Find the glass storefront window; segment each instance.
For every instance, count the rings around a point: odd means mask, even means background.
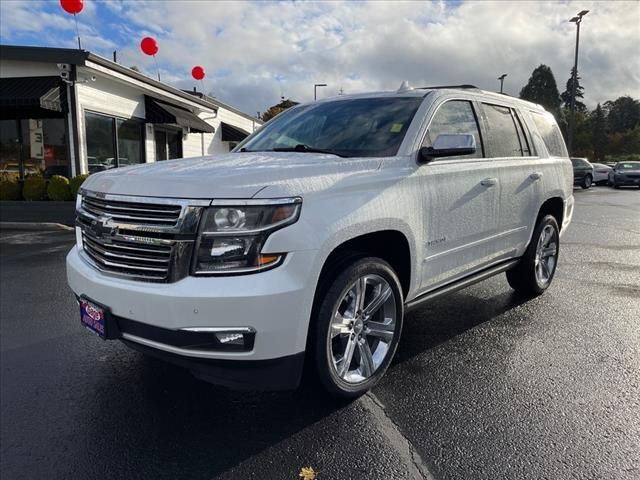
[[[140,163],[144,163],[144,153],[143,122],[133,119],[126,120],[85,111],[85,125],[89,173],[93,173],[113,168]]]
[[[156,128],[155,129],[155,139],[156,161],[181,158],[182,156],[182,132],[175,130],[167,130]]]
[[[143,123],[133,119],[127,120],[116,119],[117,128],[118,148],[118,166],[122,166],[143,163]]]
[[[18,135],[18,126],[16,120],[0,120],[0,172],[3,176],[18,177],[20,156],[20,145]]]
[[[49,177],[53,175],[60,175],[68,177],[71,175],[70,162],[67,152],[66,125],[64,119],[42,119],[42,126],[44,138],[43,158],[44,160],[44,173],[45,177]]]
[[[0,172],[10,177],[20,177],[21,149],[25,175],[34,174],[43,174],[47,177],[54,175],[70,176],[70,162],[67,152],[66,124],[63,118],[45,118],[41,119],[8,119],[0,120]]]
[[[86,112],[85,115],[85,122],[88,165],[89,174],[117,167],[115,160],[116,155],[115,151],[113,118]]]

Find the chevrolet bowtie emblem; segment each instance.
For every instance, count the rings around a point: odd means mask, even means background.
[[[91,222],[92,229],[96,237],[99,238],[113,236],[117,231],[117,227],[111,226],[111,218],[94,220]]]

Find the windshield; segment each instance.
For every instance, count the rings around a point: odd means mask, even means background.
[[[423,99],[422,97],[385,97],[342,100],[312,104],[296,108],[282,114],[269,123],[242,147],[239,151],[290,151],[307,152],[320,151],[347,157],[379,157],[396,155],[399,147],[414,116]]]
[[[640,169],[640,162],[626,162],[624,163],[618,163],[615,168],[618,169],[622,170],[633,169],[633,170]]]

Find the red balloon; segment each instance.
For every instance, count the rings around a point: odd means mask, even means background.
[[[194,66],[192,70],[192,75],[194,79],[198,80],[202,80],[205,76],[205,71],[203,67],[201,66]]]
[[[147,55],[151,56],[156,54],[159,50],[158,43],[154,38],[150,37],[146,37],[142,39],[140,46],[142,51]]]
[[[60,0],[60,5],[67,13],[76,15],[74,14],[80,13],[83,9],[84,4],[83,0]]]

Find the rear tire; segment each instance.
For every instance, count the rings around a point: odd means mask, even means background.
[[[319,307],[310,329],[310,345],[316,374],[324,390],[334,397],[349,399],[361,396],[373,387],[381,378],[390,364],[398,344],[402,329],[404,300],[399,280],[391,266],[381,258],[367,257],[353,262],[336,272],[325,293],[317,299]]]
[[[524,255],[516,267],[506,272],[507,281],[516,292],[530,296],[536,296],[542,294],[550,285],[554,277],[558,262],[560,249],[559,236],[559,229],[556,219],[551,215],[545,215],[538,223],[535,229],[530,243]]]

